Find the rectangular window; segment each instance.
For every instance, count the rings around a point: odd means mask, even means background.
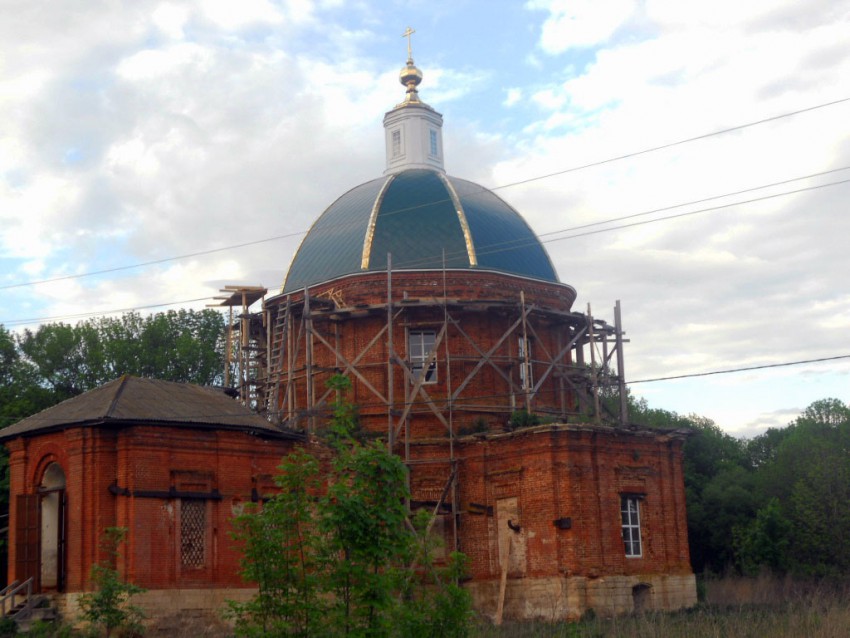
[[[520,336],[518,339],[518,354],[520,361],[520,374],[521,388],[524,390],[531,390],[533,387],[533,374],[531,358],[532,357],[530,340]]]
[[[626,496],[624,494],[621,498],[621,514],[622,534],[625,550],[626,557],[642,557],[640,526],[640,519],[639,498],[632,496]]]
[[[425,370],[425,364],[429,360],[431,351],[435,348],[436,334],[434,330],[412,330],[409,332],[408,345],[408,353],[412,371],[415,379],[418,380],[424,371],[425,377],[423,381],[424,384],[432,384],[437,382],[437,374],[436,361],[432,361]]]
[[[188,568],[202,568],[205,564],[206,526],[206,500],[194,498],[185,498],[180,500],[180,523],[181,557],[182,566]]]
[[[431,156],[438,157],[438,143],[437,132],[434,130],[430,130],[430,152]]]
[[[401,130],[396,130],[392,132],[392,157],[395,158],[401,156]]]

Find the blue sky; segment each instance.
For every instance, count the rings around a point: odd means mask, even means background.
[[[0,323],[14,329],[43,320],[171,303],[199,308],[226,283],[279,287],[303,231],[339,195],[384,169],[382,116],[404,96],[396,75],[406,59],[405,27],[412,26],[414,59],[425,75],[419,95],[443,114],[447,171],[498,190],[543,237],[562,280],[578,289],[577,307],[611,319],[614,300],[621,299],[628,338],[626,372],[634,380],[849,354],[850,292],[847,285],[850,184],[850,107],[850,89],[850,1],[787,1],[563,0],[430,2],[218,0],[199,2],[5,1],[0,26],[0,283],[5,294]],[[753,435],[772,425],[784,425],[810,402],[828,396],[850,400],[850,359],[834,362],[632,386],[654,406],[706,415],[734,434]],[[815,106],[811,111],[582,170],[573,168]],[[640,221],[694,211],[690,216],[619,229],[578,237],[568,229],[646,212]],[[121,267],[279,236],[275,241],[130,269]],[[20,284],[117,268],[114,272],[30,285]],[[516,187],[506,185],[561,171]]]

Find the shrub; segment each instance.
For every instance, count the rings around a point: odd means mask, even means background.
[[[125,634],[136,635],[143,633],[142,622],[144,615],[140,608],[129,603],[132,595],[147,591],[142,588],[127,582],[123,579],[116,568],[117,559],[119,555],[118,548],[126,536],[127,528],[110,527],[105,530],[101,547],[108,555],[108,559],[92,566],[90,577],[95,588],[93,592],[83,594],[79,597],[80,617],[89,624],[92,631],[98,633],[103,630],[107,638],[112,635],[113,630],[120,628]]]

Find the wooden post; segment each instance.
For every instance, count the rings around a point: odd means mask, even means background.
[[[614,307],[617,363],[620,403],[620,423],[623,427],[627,426],[629,421],[628,412],[627,389],[626,389],[624,365],[623,336],[620,300],[617,300]]]
[[[230,383],[230,370],[232,363],[232,351],[233,337],[232,333],[233,325],[233,306],[229,305],[229,320],[226,340],[227,342],[226,349],[226,353],[224,381],[224,387],[229,387]]]
[[[394,382],[393,359],[394,348],[393,339],[393,317],[392,294],[392,256],[389,252],[387,255],[387,402],[388,436],[387,443],[389,452],[392,453],[394,448],[395,443],[393,414],[394,400]]]
[[[589,337],[589,341],[591,357],[591,370],[595,420],[598,425],[601,421],[598,382],[596,370],[595,338],[593,328],[593,319],[589,302],[587,308],[587,316]]]
[[[315,418],[313,414],[313,362],[312,358],[313,352],[312,344],[313,340],[313,331],[312,320],[310,314],[310,301],[308,288],[304,287],[304,318],[306,330],[305,331],[305,362],[306,384],[306,400],[309,417],[308,422],[308,430],[311,434],[315,432]]]
[[[531,413],[530,397],[531,375],[530,358],[529,354],[530,346],[528,340],[526,310],[524,291],[520,291],[522,319],[522,328],[523,332],[522,336],[523,344],[523,359],[524,373],[521,379],[522,387],[524,394],[525,409],[527,413]]]
[[[493,623],[497,626],[501,625],[502,621],[506,591],[507,576],[509,567],[512,544],[512,536],[507,534],[507,545],[501,567],[501,574],[498,601],[496,615]]]

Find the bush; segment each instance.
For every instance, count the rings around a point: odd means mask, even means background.
[[[142,588],[127,582],[122,578],[115,566],[119,555],[118,548],[126,536],[127,528],[110,527],[105,530],[101,547],[109,555],[108,559],[92,566],[90,577],[95,590],[81,595],[78,601],[81,619],[89,623],[90,629],[95,633],[104,632],[106,637],[110,637],[115,629],[122,629],[125,635],[141,635],[143,631],[142,622],[144,615],[140,608],[130,604],[130,596],[147,591]]]

